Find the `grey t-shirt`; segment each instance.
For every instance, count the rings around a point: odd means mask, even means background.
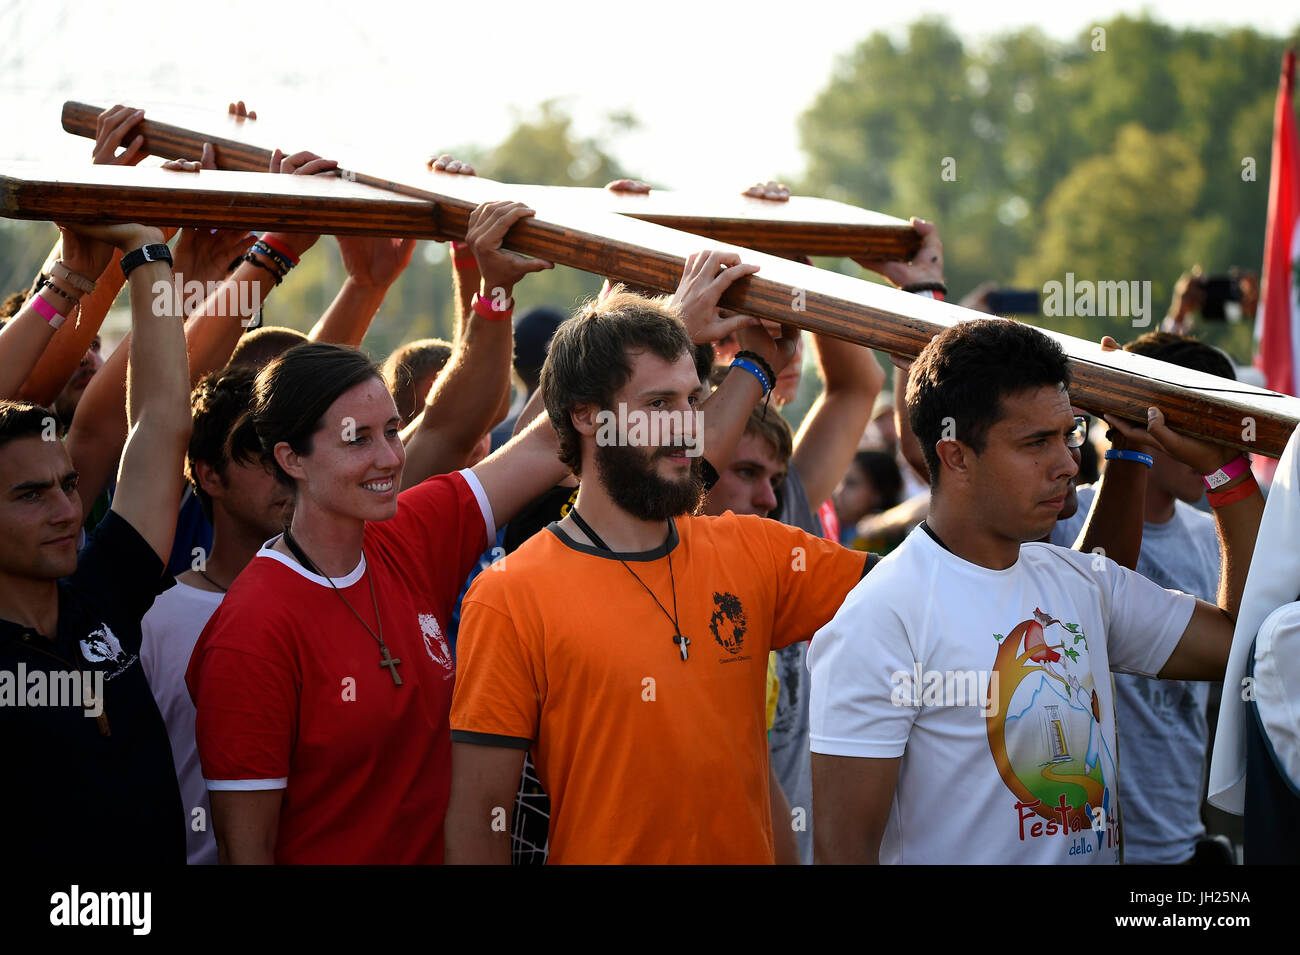
[[[808,643],[802,640],[776,652],[776,666],[779,685],[778,703],[769,737],[770,759],[777,778],[789,802],[793,815],[789,824],[794,825],[802,864],[812,865],[813,859],[813,825],[809,731],[809,675],[806,662]],[[811,506],[797,469],[791,464],[782,487],[778,508],[770,515],[774,519],[818,536],[824,536],[823,524]],[[773,819],[774,826],[782,825],[782,821]]]
[[[1122,799],[1126,863],[1173,864],[1185,862],[1194,854],[1197,840],[1205,834],[1200,812],[1205,773],[1208,728],[1206,710],[1210,687],[1206,682],[1150,679],[1128,674],[1114,673],[1119,763],[1119,787]],[[1179,500],[1173,518],[1162,524],[1145,523],[1137,571],[1159,585],[1215,602],[1219,571],[1219,550],[1214,518]],[[1097,493],[1092,485],[1078,488],[1079,509],[1075,516],[1057,524],[1051,535],[1051,543],[1072,547]]]

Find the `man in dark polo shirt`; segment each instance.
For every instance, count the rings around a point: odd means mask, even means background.
[[[73,458],[51,429],[49,410],[26,402],[0,401],[0,695],[0,747],[6,756],[6,781],[0,789],[0,817],[6,822],[6,857],[21,862],[78,862],[185,863],[185,824],[166,731],[140,664],[141,619],[160,588],[182,487],[179,478],[189,434],[189,377],[181,315],[169,294],[155,295],[154,287],[171,288],[170,261],[159,230],[136,225],[82,227],[64,233],[65,257],[96,263],[98,276],[119,247],[131,292],[132,325],[128,379],[129,438],[124,448],[112,507],[79,556],[75,548],[82,510]]]

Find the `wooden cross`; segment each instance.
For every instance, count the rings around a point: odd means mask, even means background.
[[[685,202],[681,196],[618,197],[605,191],[519,186],[429,171],[420,163],[343,153],[330,153],[344,168],[342,179],[206,171],[198,176],[88,164],[71,169],[0,163],[0,214],[17,218],[72,221],[135,221],[160,225],[296,229],[300,231],[464,239],[470,212],[481,201],[519,198],[538,212],[511,229],[504,244],[513,250],[665,293],[675,289],[687,256],[703,247],[729,249],[762,270],[733,284],[722,297],[723,306],[906,357],[915,356],[943,327],[986,315],[727,243],[723,234],[760,248],[788,250],[795,244],[815,254],[908,258],[905,223],[839,204],[795,198],[789,205],[731,198]],[[1243,450],[1278,457],[1300,419],[1300,400],[1125,352],[1102,352],[1099,344],[1044,330],[1061,344],[1071,361],[1071,401],[1091,411],[1144,422],[1148,405],[1159,405],[1174,430],[1227,443]],[[201,131],[147,120],[142,123],[146,149],[167,158],[198,158],[203,141],[214,142],[219,167],[265,170],[271,150],[250,144],[251,137],[268,135],[262,121],[244,124],[220,115],[206,121]],[[98,108],[69,102],[64,108],[64,128],[91,137]]]
[[[381,644],[382,659],[380,664],[381,668],[388,668],[393,681],[396,686],[402,686],[402,680],[397,670],[397,666],[403,662],[398,658],[393,658],[390,653],[387,647]]]

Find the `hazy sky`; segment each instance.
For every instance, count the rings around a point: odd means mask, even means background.
[[[1086,7],[1027,0],[990,4],[974,2],[729,4],[672,1],[624,6],[583,0],[409,4],[379,0],[301,4],[252,0],[127,6],[62,0],[0,0],[5,39],[0,76],[0,105],[5,121],[0,158],[89,158],[88,144],[58,129],[59,104],[71,98],[104,105],[143,99],[221,109],[233,98],[243,98],[265,117],[290,117],[328,138],[390,142],[393,153],[422,158],[429,151],[467,143],[495,144],[510,128],[515,115],[547,97],[563,97],[583,135],[595,136],[631,170],[669,186],[729,187],[803,168],[795,121],[830,77],[836,58],[875,29],[898,31],[925,14],[942,14],[967,41],[1031,24],[1062,40],[1115,13],[1148,10],[1158,19],[1179,26],[1245,26],[1283,35],[1300,21],[1295,3],[1165,0],[1144,5],[1097,0]],[[603,117],[611,111],[631,111],[643,124],[634,134],[606,138]],[[284,147],[328,150],[309,142]]]

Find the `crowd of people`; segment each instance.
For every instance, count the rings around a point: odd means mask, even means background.
[[[1245,813],[1246,862],[1296,859],[1297,752],[1284,653],[1300,625],[1300,570],[1280,529],[1259,533],[1266,502],[1244,455],[1170,430],[1156,407],[1145,424],[1094,420],[1069,400],[1070,367],[1058,344],[1029,325],[993,318],[955,324],[888,376],[869,348],[719,308],[725,290],[759,268],[708,248],[690,257],[671,297],[613,285],[569,315],[543,306],[513,317],[516,289],[552,263],[503,250],[504,235],[533,210],[504,200],[479,205],[450,255],[458,310],[452,339],[409,341],[379,363],[358,348],[388,289],[412,260],[412,240],[338,237],[347,280],[308,334],[261,326],[258,307],[319,240],[311,234],[179,230],[132,224],[70,224],[32,288],[9,299],[0,349],[0,727],[17,771],[0,802],[10,815],[39,801],[58,823],[12,832],[18,856],[155,863],[1169,863],[1233,861],[1234,851],[1202,823],[1216,682],[1228,675],[1215,765],[1229,806]],[[934,223],[912,219],[922,245],[910,262],[859,262],[901,290],[944,299],[943,249]],[[1234,367],[1213,347],[1162,331],[1124,345],[1130,351],[1229,378]],[[118,106],[100,115],[96,162],[138,163],[140,111]],[[1295,527],[1298,455],[1293,437],[1268,504],[1278,527]],[[132,331],[104,361],[97,332],[125,281]],[[806,343],[821,389],[795,433],[779,411],[800,389]],[[274,153],[270,174],[332,175],[337,164],[311,152]],[[199,301],[179,293],[179,275],[213,289]],[[177,177],[212,167],[204,160],[164,164]],[[472,176],[470,166],[442,155],[431,166]],[[779,203],[789,192],[770,183],[752,193]],[[1259,702],[1230,682],[1248,673]]]

